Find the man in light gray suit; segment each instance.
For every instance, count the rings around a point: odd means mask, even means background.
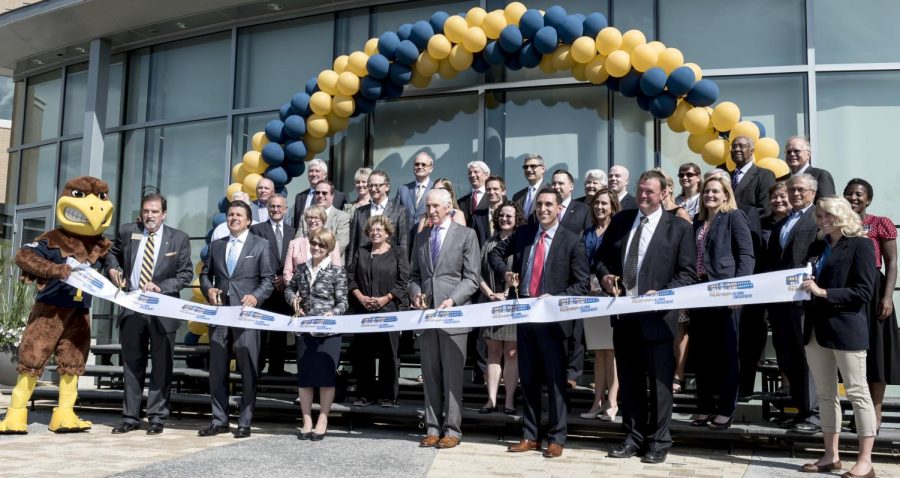
[[[200,276],[201,290],[212,304],[252,307],[260,306],[274,291],[275,270],[269,252],[269,245],[266,239],[249,233],[251,210],[249,205],[240,201],[233,201],[229,206],[226,220],[230,235],[210,243],[209,261],[203,265]],[[233,346],[242,380],[242,393],[238,426],[234,434],[235,438],[249,437],[253,411],[255,406],[260,342],[260,330],[209,325],[210,349],[209,380],[212,405],[212,423],[198,432],[199,437],[212,436],[229,431],[228,405],[229,361],[229,346]]]
[[[430,308],[440,309],[469,303],[472,295],[477,291],[480,278],[480,256],[478,242],[474,230],[454,223],[450,218],[451,198],[448,191],[440,189],[428,192],[425,212],[435,226],[427,228],[416,235],[413,250],[409,290],[413,308],[424,310]],[[461,440],[461,427],[462,386],[469,328],[427,329],[421,335],[421,357],[425,394],[425,412],[427,435],[420,443],[420,447],[454,448]]]
[[[330,180],[324,180],[316,184],[314,191],[316,205],[325,209],[327,216],[324,228],[329,230],[334,233],[337,239],[337,247],[342,259],[345,259],[345,252],[350,241],[350,228],[351,216],[343,211],[332,206],[335,192],[334,185]],[[298,228],[298,237],[307,235],[305,220]]]

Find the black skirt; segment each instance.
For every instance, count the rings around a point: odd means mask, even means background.
[[[336,383],[336,373],[339,362],[342,340],[342,335],[333,335],[325,337],[316,337],[305,333],[297,337],[296,349],[298,369],[298,386],[302,388],[313,387],[334,387]]]
[[[867,353],[867,382],[884,383],[894,385],[900,384],[900,330],[897,325],[896,310],[893,310],[890,316],[883,320],[878,320],[878,312],[880,308],[880,300],[884,293],[885,281],[884,275],[880,271],[877,275],[877,292],[870,303],[869,312],[869,323],[870,347]]]

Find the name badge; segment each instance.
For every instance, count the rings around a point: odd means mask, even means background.
[[[134,233],[131,235],[131,239],[140,241],[142,238],[142,234],[140,233]]]

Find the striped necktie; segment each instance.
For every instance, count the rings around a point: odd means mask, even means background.
[[[432,266],[435,268],[440,255],[441,244],[440,241],[440,232],[443,228],[441,226],[437,226],[432,229],[430,237],[430,253],[432,261]]]
[[[139,288],[144,289],[146,285],[152,282],[152,277],[154,265],[155,251],[155,232],[150,232],[144,247],[144,252],[142,260]]]

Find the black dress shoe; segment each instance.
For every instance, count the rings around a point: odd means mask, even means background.
[[[497,407],[485,406],[484,406],[479,410],[479,414],[489,414],[497,410]]]
[[[230,432],[229,431],[229,426],[227,425],[218,426],[214,425],[210,425],[204,428],[203,428],[198,431],[198,436],[203,437],[207,437]]]
[[[733,421],[733,417],[731,417],[725,422],[721,423],[717,422],[712,419],[709,420],[708,423],[709,428],[717,430],[723,430],[727,429],[731,427]]]
[[[311,435],[310,440],[313,441],[320,441],[324,440],[325,436],[325,433],[321,434],[318,434],[314,432]]]
[[[297,434],[297,438],[300,440],[311,440],[312,436],[313,436],[313,432],[302,432],[302,431]]]
[[[111,434],[122,434],[130,432],[136,430],[140,428],[139,424],[135,424],[126,422],[122,422],[114,428],[112,429]]]
[[[821,427],[809,421],[805,420],[800,420],[802,421],[797,421],[789,428],[793,431],[801,433],[812,434],[816,433],[821,432]]]
[[[156,423],[151,423],[146,433],[149,435],[157,435],[162,433],[165,427],[163,423],[155,422]]]
[[[638,448],[632,445],[621,445],[611,449],[608,453],[608,457],[615,458],[630,458],[638,455],[639,451]]]
[[[641,463],[658,464],[664,463],[667,457],[667,450],[648,450],[641,459]]]
[[[249,427],[241,427],[239,426],[233,434],[234,438],[246,438],[251,436],[251,428]]]

